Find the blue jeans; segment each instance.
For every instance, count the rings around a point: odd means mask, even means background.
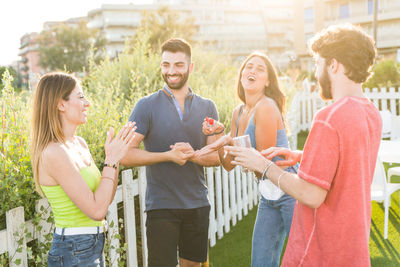
[[[103,267],[105,266],[103,254],[104,244],[105,238],[104,233],[92,234],[68,235],[59,235],[55,233],[53,235],[53,240],[48,257],[48,267],[58,267],[62,266],[75,267],[81,266],[94,267]]]
[[[268,200],[261,196],[259,203],[257,215],[253,233],[251,267],[278,267],[285,238],[285,236],[289,236],[290,229],[292,221],[293,213],[296,200],[285,193],[279,200]]]

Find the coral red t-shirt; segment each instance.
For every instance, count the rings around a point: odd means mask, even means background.
[[[307,181],[328,190],[325,200],[317,210],[297,202],[296,204],[289,238],[283,261],[281,266],[322,266],[370,266],[369,247],[369,241],[371,214],[371,207],[370,190],[381,137],[381,130],[382,124],[379,112],[373,104],[366,98],[352,97],[344,97],[333,104],[323,109],[316,114],[308,137],[305,146],[298,176]]]

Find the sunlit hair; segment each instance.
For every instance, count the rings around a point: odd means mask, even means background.
[[[237,93],[239,98],[246,104],[245,94],[243,86],[241,82],[242,74],[245,67],[248,61],[253,57],[257,57],[263,60],[266,65],[267,69],[268,77],[269,81],[269,85],[264,87],[264,95],[274,100],[278,106],[279,109],[282,114],[284,113],[285,96],[280,89],[276,72],[270,60],[264,53],[258,52],[253,52],[245,59],[240,68],[237,81]]]
[[[179,38],[171,38],[163,43],[161,46],[161,53],[165,52],[166,51],[174,53],[181,52],[183,52],[188,58],[190,62],[191,60],[191,47],[189,43],[183,39]]]
[[[48,73],[41,78],[34,93],[31,134],[31,158],[36,188],[41,195],[44,195],[39,185],[38,168],[43,150],[52,142],[58,142],[62,143],[65,141],[65,137],[62,128],[60,113],[58,106],[60,100],[68,100],[71,93],[78,83],[77,79],[71,75],[62,73]]]
[[[374,62],[376,54],[376,48],[373,39],[360,28],[350,24],[344,24],[342,25],[333,25],[323,30],[310,40],[309,45],[312,53],[316,54],[325,59],[326,64],[330,65],[332,59],[335,59],[345,67],[345,75],[351,80],[357,83],[364,83],[371,74],[370,69]]]

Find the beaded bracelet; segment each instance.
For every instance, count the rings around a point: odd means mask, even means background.
[[[117,169],[117,164],[113,164],[105,163],[104,162],[103,167],[111,167],[115,169]]]

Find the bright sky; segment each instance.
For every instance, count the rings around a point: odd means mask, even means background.
[[[34,32],[40,32],[43,27],[43,23],[47,21],[61,21],[76,17],[86,16],[89,10],[100,8],[102,4],[126,4],[130,3],[139,4],[147,4],[152,3],[152,0],[64,0],[63,1],[57,0],[0,0],[0,66],[9,64],[18,59],[18,49],[20,45],[20,39],[25,33]]]

